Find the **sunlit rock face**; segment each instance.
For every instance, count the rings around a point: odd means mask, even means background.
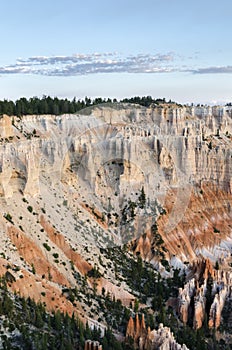
[[[67,266],[72,261],[83,276],[92,267],[85,259],[87,245],[91,245],[91,252],[100,247],[128,244],[133,252],[153,264],[165,273],[165,267],[159,262],[164,259],[177,268],[183,268],[205,257],[215,265],[216,260],[223,266],[229,266],[231,253],[232,187],[232,107],[182,107],[175,105],[162,105],[149,108],[126,104],[98,106],[81,112],[77,115],[6,117],[0,118],[0,195],[1,205],[2,245],[12,261],[20,262],[20,251],[29,264],[36,258],[44,260],[40,271],[38,266],[36,272],[48,277],[48,270],[58,284],[73,285],[72,275],[65,268],[54,263],[51,252],[45,252],[37,231],[44,232],[51,246],[55,245]],[[206,276],[193,276],[179,294],[179,313],[183,322],[187,324],[189,316],[189,304],[192,299],[195,311],[193,322],[195,328],[201,327],[204,317]],[[231,292],[230,271],[209,273],[213,278],[213,300],[209,312],[209,326],[218,327],[224,302]],[[9,223],[3,218],[7,213],[11,214],[18,233],[8,229]],[[19,250],[19,237],[29,245],[34,253]],[[112,282],[110,290],[125,295]],[[15,253],[8,249],[7,241],[15,246]],[[33,204],[33,214],[27,211],[28,204]],[[22,198],[31,203],[23,205]],[[71,249],[76,244],[77,253]],[[124,295],[129,300],[132,296]]]
[[[171,255],[182,255],[182,259],[194,259],[202,249],[219,244],[231,231],[227,223],[231,220],[232,160],[232,109],[228,107],[181,107],[174,105],[165,105],[146,108],[134,105],[118,104],[83,110],[79,115],[45,116],[3,117],[0,121],[0,130],[2,137],[0,147],[0,196],[7,198],[18,192],[32,197],[40,194],[41,183],[45,182],[52,186],[68,186],[83,196],[100,214],[104,212],[109,214],[106,219],[112,229],[118,232],[123,243],[139,237],[144,233],[148,235],[144,242],[139,239],[138,248],[144,258],[152,259],[152,244],[150,235],[152,224],[159,218],[159,230]],[[141,203],[140,198],[142,187],[145,194],[145,203]],[[222,235],[216,235],[213,231],[218,225]]]
[[[101,192],[118,191],[119,196],[127,194],[133,189],[139,188],[142,184],[146,186],[146,195],[151,197],[160,192],[165,191],[161,187],[168,184],[178,186],[183,185],[187,182],[200,184],[205,181],[211,181],[231,193],[231,136],[232,132],[231,119],[231,110],[220,107],[164,107],[144,108],[128,105],[121,105],[113,107],[98,107],[89,111],[87,115],[43,116],[26,116],[21,119],[5,117],[0,120],[0,127],[1,137],[5,140],[9,137],[14,137],[11,141],[2,141],[1,151],[2,175],[1,183],[5,191],[5,195],[11,194],[17,190],[25,190],[32,195],[38,193],[38,188],[30,188],[30,182],[39,178],[41,173],[50,171],[57,177],[52,181],[58,181],[65,171],[70,168],[79,176],[85,180],[99,196]]]

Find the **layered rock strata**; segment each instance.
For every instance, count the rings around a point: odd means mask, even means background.
[[[31,286],[45,284],[62,294],[62,287],[73,287],[77,285],[75,277],[78,273],[83,277],[99,262],[100,248],[131,242],[133,251],[160,268],[161,272],[166,268],[157,262],[165,259],[174,267],[183,268],[200,257],[206,257],[214,263],[227,264],[228,270],[216,272],[208,267],[203,269],[197,264],[188,284],[179,294],[179,312],[184,323],[188,322],[190,313],[194,314],[193,321],[195,329],[202,326],[206,301],[207,283],[209,276],[213,278],[212,295],[215,300],[210,303],[209,326],[218,327],[224,302],[231,294],[231,270],[228,265],[231,254],[232,186],[232,107],[184,107],[163,105],[150,108],[128,105],[114,105],[106,107],[98,107],[78,115],[6,117],[0,118],[0,190],[1,214],[0,218],[2,255],[6,264],[18,265],[29,279],[17,278],[11,287],[25,295],[33,292]],[[124,299],[126,305],[133,298],[123,285],[118,288],[114,272],[100,268],[107,275],[99,281],[98,293],[103,287],[112,294]],[[35,300],[47,302],[42,289],[39,294],[34,287]],[[67,301],[66,306],[70,314],[74,308]],[[32,272],[32,263],[36,271],[35,276]],[[91,279],[86,282],[91,286]],[[29,285],[25,287],[26,279]]]

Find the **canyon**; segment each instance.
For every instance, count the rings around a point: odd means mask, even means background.
[[[70,114],[58,116],[50,115],[2,116],[0,120],[0,208],[1,276],[9,272],[14,277],[7,283],[12,291],[45,303],[48,311],[57,310],[77,315],[81,321],[104,331],[107,327],[107,321],[94,300],[90,304],[85,295],[85,290],[92,290],[94,295],[108,295],[110,299],[118,300],[133,313],[133,307],[138,296],[115,268],[111,258],[101,252],[119,247],[127,247],[129,257],[133,259],[139,256],[165,279],[173,275],[175,269],[187,276],[184,285],[178,289],[178,295],[167,303],[171,304],[180,322],[197,330],[207,322],[209,328],[219,329],[222,319],[222,311],[226,302],[231,301],[232,291],[232,108],[228,106],[183,106],[164,104],[147,108],[130,104],[105,104],[85,109],[77,114]],[[185,345],[177,344],[169,328],[164,325],[153,331],[146,328],[144,319],[138,326],[130,317],[127,335],[133,338],[139,349],[188,349]],[[71,291],[78,296],[74,302],[70,295]],[[161,345],[161,339],[167,339],[167,345]],[[141,311],[146,306],[140,301]],[[144,331],[138,336],[137,329]]]

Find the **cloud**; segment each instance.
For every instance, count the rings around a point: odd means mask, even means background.
[[[201,68],[194,70],[192,70],[192,73],[197,74],[221,74],[226,73],[224,74],[232,73],[232,66],[213,66],[211,67]]]
[[[28,69],[24,66],[22,67],[15,65],[16,66],[12,66],[0,67],[0,74],[26,74],[30,73],[30,69]]]
[[[174,68],[170,66],[174,59],[174,53],[162,54],[159,53],[155,55],[145,54],[132,55],[125,57],[116,53],[94,53],[92,54],[77,54],[69,56],[34,56],[26,59],[18,58],[15,64],[2,67],[0,67],[0,74],[33,74],[51,76],[71,76],[102,73],[156,73],[171,72]]]
[[[164,54],[163,53],[151,54],[141,54],[124,56],[116,52],[102,53],[96,53],[90,54],[83,54],[79,53],[68,56],[35,56],[24,59],[22,58],[18,58],[15,64],[0,67],[0,75],[25,74],[30,74],[48,76],[73,76],[94,74],[103,73],[143,73],[150,74],[161,73],[184,72],[195,74],[213,74],[232,73],[232,66],[216,66],[201,68],[192,68],[187,65],[180,64],[184,58],[172,52]],[[180,61],[178,66],[178,61]]]

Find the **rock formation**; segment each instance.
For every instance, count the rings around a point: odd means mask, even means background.
[[[85,346],[84,350],[102,350],[102,345],[99,345],[101,344],[97,341],[94,341],[88,340],[85,342]]]
[[[230,271],[216,271],[212,293],[213,293],[214,297],[210,310],[209,315],[209,320],[208,324],[210,328],[217,328],[220,326],[221,320],[221,315],[226,299],[231,299],[232,295],[232,272]]]
[[[13,137],[14,135],[12,124],[12,118],[6,115],[3,115],[0,119],[0,134],[2,139],[7,139]]]
[[[63,289],[74,289],[84,284],[85,288],[91,287],[92,280],[86,276],[93,266],[97,266],[102,258],[101,272],[104,276],[95,287],[98,294],[103,288],[112,295],[131,300],[130,290],[116,278],[116,271],[111,270],[109,261],[105,261],[100,249],[126,243],[133,251],[165,273],[165,268],[160,261],[167,261],[175,267],[183,269],[191,265],[192,274],[184,288],[180,290],[178,310],[183,323],[188,323],[190,318],[195,328],[200,328],[203,322],[208,289],[206,282],[213,278],[209,313],[209,327],[218,327],[225,299],[231,296],[231,269],[229,264],[231,257],[232,183],[232,107],[157,106],[149,108],[133,105],[121,104],[108,107],[97,107],[76,115],[5,117],[0,118],[0,244],[4,265],[18,266],[23,272],[10,287],[26,296],[32,293],[36,301],[43,300],[50,309],[61,300],[59,306],[67,309],[69,313],[76,312],[86,319],[80,302],[74,305],[68,300],[64,303]],[[128,331],[136,340],[143,339],[142,334],[152,334],[137,317],[136,321],[130,320]],[[213,270],[211,261],[215,264],[216,260],[225,267],[225,272]],[[142,188],[145,196],[142,200]],[[53,301],[52,290],[55,294]]]
[[[188,349],[185,344],[181,345],[177,343],[173,335],[173,334],[168,327],[164,327],[163,324],[160,324],[158,330],[154,330],[150,332],[149,336],[149,340],[151,344],[151,350],[155,349],[164,350],[188,350]]]
[[[140,338],[142,337],[142,338],[146,337],[147,333],[146,325],[145,324],[144,316],[142,313],[141,319],[140,321],[139,316],[137,313],[135,316],[135,321],[132,317],[132,315],[130,318],[127,326],[126,337],[130,337],[134,339],[135,342],[139,341]]]
[[[205,233],[210,235],[208,248],[217,245],[222,237],[215,234],[214,229],[222,230],[224,237],[229,229],[226,225],[231,218],[231,152],[232,124],[231,119],[232,109],[228,107],[193,107],[161,106],[150,108],[128,105],[120,105],[112,108],[96,107],[87,115],[43,116],[25,116],[21,119],[6,117],[1,119],[2,135],[13,135],[11,141],[3,139],[0,148],[0,194],[5,198],[19,192],[29,196],[38,196],[41,191],[41,182],[45,181],[53,186],[70,185],[76,190],[81,187],[80,194],[84,190],[87,203],[92,202],[96,218],[102,222],[107,210],[112,209],[119,216],[105,220],[104,225],[109,224],[120,231],[120,239],[125,243],[133,238],[138,238],[149,229],[162,211],[161,208],[167,206],[166,214],[160,220],[160,231],[171,254],[184,254],[187,259],[195,259],[197,250],[203,249],[201,242]],[[191,223],[194,215],[197,201],[202,212],[194,223],[195,227],[188,227],[188,233],[182,219],[185,213]],[[147,239],[138,248],[146,259],[152,259],[152,243]],[[146,194],[147,204],[145,208],[141,208],[137,205],[139,192],[143,186]],[[206,199],[212,200],[213,208],[210,218],[207,216]],[[221,213],[221,202],[215,202],[214,196],[227,202],[227,209],[223,206],[224,213]],[[167,240],[171,237],[181,243],[170,246]],[[218,211],[215,226],[211,220],[214,210]],[[134,206],[133,214],[129,206],[131,202]],[[224,225],[222,215],[227,215]],[[122,218],[120,213],[125,213]]]
[[[228,271],[226,272],[222,270],[214,270],[209,260],[209,259],[193,262],[192,273],[194,273],[194,277],[187,282],[183,289],[179,288],[178,305],[178,311],[181,319],[184,324],[191,324],[193,321],[193,326],[196,330],[202,327],[206,313],[206,303],[208,297],[208,303],[211,303],[208,318],[208,324],[210,328],[218,328],[221,320],[221,314],[226,298],[231,298],[232,282],[232,273]]]
[[[231,154],[230,145],[230,136],[232,132],[231,121],[231,110],[220,108],[166,108],[158,107],[150,109],[125,105],[118,109],[102,108],[96,108],[90,116],[86,117],[72,115],[60,117],[50,116],[26,116],[20,121],[14,122],[14,135],[18,136],[21,141],[4,145],[5,159],[9,155],[10,166],[9,170],[13,170],[15,163],[17,171],[23,171],[28,182],[29,179],[29,169],[25,155],[40,166],[37,179],[41,173],[51,169],[53,174],[61,175],[62,167],[73,167],[79,158],[82,168],[85,172],[84,177],[88,179],[95,190],[101,186],[95,172],[111,161],[115,162],[114,170],[122,161],[121,172],[119,171],[119,179],[115,183],[120,191],[128,191],[124,185],[133,180],[140,184],[144,181],[144,177],[148,177],[146,187],[150,186],[149,195],[152,195],[152,187],[164,184],[166,180],[171,184],[176,184],[180,182],[179,176],[184,180],[191,180],[197,183],[207,180],[214,181],[225,189],[231,192],[231,166],[229,160]],[[2,133],[13,134],[9,130],[9,116],[2,120]],[[155,179],[152,173],[156,168],[161,176]],[[37,134],[32,134],[35,129]],[[212,147],[208,148],[211,141]],[[147,167],[143,167],[146,161]],[[108,190],[111,184],[107,184]],[[40,158],[36,159],[39,154]]]
[[[189,349],[184,345],[181,345],[177,343],[172,333],[168,327],[164,327],[163,324],[160,324],[158,330],[150,330],[150,327],[146,328],[143,314],[140,322],[138,314],[136,314],[135,322],[132,317],[130,317],[127,328],[126,335],[127,338],[132,338],[137,349],[142,350],[153,350],[157,349],[166,350],[185,350]]]
[[[189,315],[189,310],[191,299],[194,295],[195,291],[195,281],[196,280],[192,279],[184,286],[183,290],[181,287],[179,290],[178,305],[178,309],[181,320],[184,324],[187,324]]]

